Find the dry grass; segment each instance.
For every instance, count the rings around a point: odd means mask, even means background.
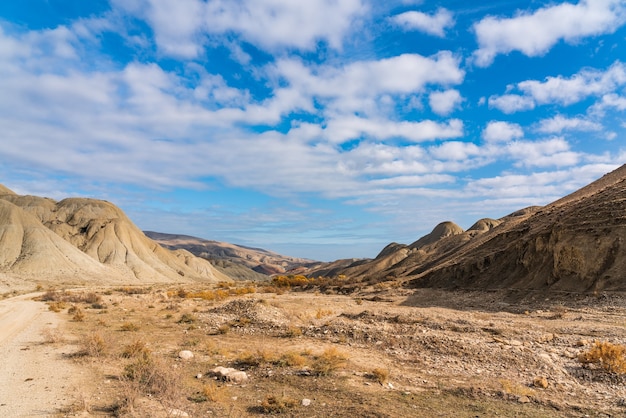
[[[91,357],[101,357],[105,355],[108,351],[108,346],[106,341],[103,335],[99,332],[90,332],[82,342],[82,349],[79,354]]]
[[[297,400],[283,396],[267,395],[261,404],[261,411],[266,414],[279,414],[284,413],[298,405]]]
[[[521,416],[544,417],[581,415],[595,410],[582,404],[590,399],[580,396],[580,387],[602,384],[596,376],[616,382],[618,378],[595,374],[581,367],[575,358],[560,357],[553,362],[573,364],[572,370],[594,377],[572,377],[581,383],[566,396],[558,392],[556,383],[546,390],[532,389],[533,378],[542,374],[536,356],[554,349],[574,351],[572,340],[564,336],[546,343],[531,325],[537,322],[550,333],[576,316],[569,314],[557,321],[536,313],[538,308],[521,307],[520,314],[463,310],[463,332],[449,333],[458,323],[460,309],[422,308],[402,306],[363,295],[362,299],[343,295],[313,294],[315,288],[282,295],[245,295],[239,304],[193,296],[218,290],[230,294],[232,289],[225,284],[217,289],[176,288],[170,297],[165,296],[166,289],[144,294],[114,294],[105,299],[109,307],[105,316],[109,324],[107,340],[97,338],[90,332],[103,326],[97,323],[102,316],[87,309],[88,314],[83,322],[70,322],[67,327],[92,339],[89,355],[99,359],[88,363],[102,367],[100,388],[109,388],[107,407],[118,416],[167,416],[167,406],[185,411],[191,416],[253,416],[261,414],[282,414],[286,416],[438,416]],[[214,381],[209,372],[217,366],[245,369],[249,379],[244,383]],[[598,359],[610,356],[592,354],[585,358],[591,370],[605,368]],[[513,339],[534,342],[533,353],[507,343]],[[122,323],[142,324],[132,335],[116,332]],[[175,354],[185,347],[195,352],[193,360],[183,361]],[[482,366],[485,361],[502,367],[496,376]],[[393,385],[389,385],[390,373],[402,363],[402,376],[393,376]],[[311,405],[300,408],[296,399],[314,399]],[[501,343],[495,343],[490,329],[498,329]],[[609,335],[621,342],[623,327]],[[528,395],[532,402],[522,405],[516,399]],[[474,351],[469,341],[480,341],[480,351]],[[319,313],[318,319],[337,314],[337,320],[315,320]],[[473,373],[472,365],[480,365],[483,374]],[[581,401],[575,406],[567,405],[576,395]],[[592,327],[585,319],[574,324]],[[616,417],[615,404],[606,409]],[[417,392],[407,382],[419,386]],[[553,401],[560,409],[549,407]]]
[[[389,377],[390,373],[388,369],[378,368],[374,368],[370,374],[371,378],[376,381],[382,385],[388,382]]]
[[[44,340],[44,343],[51,344],[60,343],[65,341],[65,338],[61,330],[57,327],[47,327],[42,330],[42,336]]]
[[[348,358],[346,354],[334,347],[330,347],[320,354],[321,355],[316,356],[311,366],[313,371],[320,376],[325,376],[333,374],[336,371],[346,367]]]
[[[626,374],[626,346],[615,344],[608,342],[602,342],[596,341],[591,349],[579,355],[578,360],[584,364],[595,364],[607,372],[619,374]]]
[[[120,330],[126,332],[132,332],[137,331],[141,328],[138,325],[132,322],[125,322],[120,326]]]

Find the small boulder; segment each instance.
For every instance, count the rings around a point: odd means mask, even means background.
[[[188,350],[183,350],[178,353],[178,357],[184,360],[189,360],[193,358],[194,356],[192,352]]]
[[[311,405],[311,401],[312,400],[304,398],[306,399],[302,399],[301,404],[302,406],[306,407]]]

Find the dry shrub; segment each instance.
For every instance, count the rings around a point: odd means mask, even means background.
[[[61,301],[57,301],[55,302],[49,302],[48,304],[48,308],[50,311],[58,313],[59,312],[67,307],[67,305],[65,302]]]
[[[261,364],[272,363],[276,361],[275,356],[270,352],[266,350],[258,350],[253,353],[249,351],[244,351],[238,355],[234,362],[238,367],[248,368],[252,368],[260,366]]]
[[[226,324],[222,324],[224,325],[219,326],[218,331],[217,329],[218,334],[227,334],[230,330],[230,325]]]
[[[83,348],[80,353],[80,354],[92,357],[100,357],[104,356],[107,350],[107,345],[105,340],[101,333],[97,332],[93,332],[84,339],[82,344]]]
[[[389,370],[381,368],[377,368],[373,369],[370,375],[372,379],[376,381],[381,384],[381,385],[386,383],[388,381],[389,377]]]
[[[626,346],[615,344],[608,342],[602,342],[596,341],[591,349],[582,353],[578,357],[579,361],[584,364],[595,364],[599,366],[604,370],[611,373],[626,374]]]
[[[59,343],[64,341],[64,336],[61,331],[58,327],[53,328],[51,327],[47,327],[42,330],[42,335],[44,342],[50,344]]]
[[[121,331],[130,332],[139,330],[140,327],[137,325],[131,322],[126,322],[122,324],[120,328]]]
[[[331,310],[326,310],[319,308],[316,312],[315,318],[320,319],[327,316],[333,315],[335,313]]]
[[[347,363],[347,356],[335,347],[332,347],[327,349],[321,354],[316,357],[312,365],[312,369],[317,375],[324,376],[329,375],[338,370],[346,367]]]
[[[136,400],[136,392],[149,394],[158,398],[160,402],[166,405],[171,405],[177,402],[181,396],[181,385],[182,377],[180,373],[173,368],[168,366],[166,362],[161,359],[154,357],[149,351],[145,351],[125,367],[121,380],[125,383],[131,398],[134,394]]]
[[[194,323],[197,321],[197,317],[194,314],[190,313],[183,313],[180,318],[177,322],[179,323],[183,323],[190,324]]]
[[[286,412],[289,409],[296,407],[298,403],[295,399],[289,398],[282,396],[268,395],[263,401],[261,405],[261,409],[263,413],[270,414],[278,414]]]
[[[511,381],[506,379],[498,380],[501,384],[505,393],[517,396],[531,396],[536,393],[530,388],[524,385],[517,383]]]
[[[81,307],[72,306],[68,311],[69,314],[73,314],[73,318],[72,316],[73,321],[79,322],[83,322],[84,321],[86,316],[84,312]]]
[[[273,363],[279,366],[296,367],[300,367],[305,365],[308,363],[308,359],[303,355],[296,352],[290,351],[285,353],[276,361]]]
[[[125,346],[120,355],[124,358],[132,358],[149,355],[151,352],[144,341],[138,339]]]
[[[285,334],[285,337],[290,338],[300,337],[303,334],[301,328],[296,326],[289,326]]]
[[[194,395],[189,397],[188,399],[194,402],[200,403],[209,401],[214,403],[226,401],[229,397],[227,388],[218,386],[215,382],[209,381],[207,384],[203,385],[202,389]]]

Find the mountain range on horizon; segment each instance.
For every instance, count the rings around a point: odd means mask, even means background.
[[[267,280],[271,274],[299,274],[330,277],[347,276],[356,286],[396,280],[408,287],[433,287],[455,289],[511,289],[577,292],[626,291],[626,164],[587,186],[546,206],[525,208],[499,219],[480,218],[468,231],[449,221],[439,224],[428,234],[410,244],[390,243],[374,259],[338,260],[330,263],[285,256],[259,248],[246,247],[188,236],[140,230],[118,207],[106,201],[83,198],[70,198],[57,201],[43,197],[18,195],[0,184],[0,289],[24,288],[36,283],[63,285],[95,285],[230,281],[234,279]]]

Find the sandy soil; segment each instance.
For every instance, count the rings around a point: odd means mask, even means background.
[[[9,417],[54,416],[67,409],[81,398],[79,389],[87,377],[87,370],[82,370],[79,365],[66,357],[73,349],[65,342],[52,343],[45,338],[46,330],[59,334],[63,318],[48,310],[46,305],[32,300],[33,294],[16,297],[0,301],[0,386],[0,416]]]

